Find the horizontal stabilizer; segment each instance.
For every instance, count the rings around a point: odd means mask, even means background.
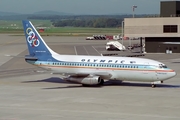
[[[25,58],[25,60],[38,60],[38,58],[32,56],[26,55]]]

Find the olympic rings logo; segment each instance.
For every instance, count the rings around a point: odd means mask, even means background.
[[[28,42],[30,46],[34,47],[38,47],[40,43],[40,42],[33,31],[32,28],[27,28],[26,31],[27,36],[28,34],[27,41]]]

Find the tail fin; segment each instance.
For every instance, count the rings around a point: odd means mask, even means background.
[[[34,27],[31,22],[27,20],[23,20],[22,23],[23,23],[24,31],[26,38],[26,40],[30,56],[43,56],[41,55],[45,56],[47,55],[58,54],[56,53],[52,50],[49,48],[40,35]]]

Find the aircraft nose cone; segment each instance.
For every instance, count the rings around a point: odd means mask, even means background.
[[[174,71],[170,73],[169,77],[171,78],[175,76],[176,76],[176,72]]]
[[[175,75],[176,76],[177,73],[175,72],[172,73],[174,78]]]

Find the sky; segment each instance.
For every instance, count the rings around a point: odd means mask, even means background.
[[[118,14],[116,13],[125,14],[131,14],[132,12],[132,6],[135,5],[138,7],[135,10],[135,14],[159,14],[160,12],[160,1],[163,1],[161,0],[0,0],[0,11],[5,12],[11,12],[27,14],[41,11],[48,10],[60,12],[76,14],[91,14],[95,15],[108,14]],[[167,0],[162,0],[165,1]]]

